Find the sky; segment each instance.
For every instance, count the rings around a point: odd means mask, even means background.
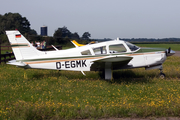
[[[13,13],[18,13],[22,15],[22,17],[26,17],[29,21],[31,25],[30,28],[36,30],[39,35],[40,33],[40,27],[44,25],[48,27],[48,35],[53,36],[54,32],[59,28],[66,26],[72,33],[77,32],[81,37],[84,32],[89,32],[92,39],[114,38],[157,38],[180,38],[180,0],[14,0],[0,0],[1,6],[0,10],[0,14],[3,15],[10,12]]]

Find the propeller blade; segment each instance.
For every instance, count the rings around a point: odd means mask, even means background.
[[[175,54],[175,51],[171,50],[171,47],[169,47],[166,51],[167,56],[171,56]]]

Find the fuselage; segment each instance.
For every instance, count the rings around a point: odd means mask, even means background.
[[[67,49],[68,50],[50,51],[44,52],[42,55],[22,60],[20,61],[26,63],[28,68],[48,69],[63,70],[84,71],[88,71],[95,70],[104,69],[101,64],[105,64],[101,62],[112,62],[112,69],[136,68],[139,67],[149,67],[153,66],[160,65],[165,61],[166,57],[166,49],[146,48],[140,48],[134,45],[124,41],[118,40],[112,40],[114,41],[103,42],[94,44],[90,44],[83,46],[75,48]],[[125,61],[129,63],[126,63],[120,62],[124,59],[129,59],[129,57],[133,58]],[[101,65],[100,67],[98,66]]]

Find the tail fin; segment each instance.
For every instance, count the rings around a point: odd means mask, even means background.
[[[29,42],[20,32],[16,30],[11,30],[13,31],[6,31],[6,36],[7,34],[10,43],[12,47],[16,60],[21,60],[30,58],[44,54],[45,53],[38,50],[33,46],[29,43]]]

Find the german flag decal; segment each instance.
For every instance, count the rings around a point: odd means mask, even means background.
[[[17,34],[16,37],[17,38],[21,38],[21,34]]]

